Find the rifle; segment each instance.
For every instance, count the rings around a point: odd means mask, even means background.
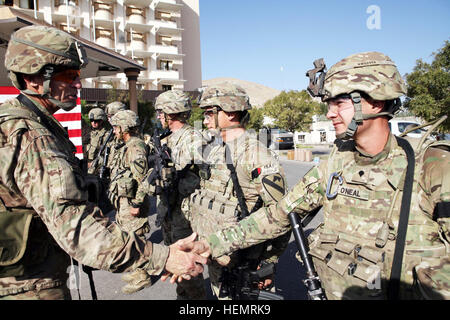
[[[325,293],[322,288],[320,280],[318,276],[311,258],[308,253],[309,249],[306,237],[303,228],[306,224],[301,222],[298,216],[295,212],[290,212],[288,216],[292,227],[295,240],[300,255],[304,265],[306,269],[306,274],[307,278],[303,281],[307,289],[308,293],[308,298],[311,300],[327,300]],[[320,208],[314,212],[319,212]],[[312,216],[315,214],[311,214],[308,216]]]
[[[110,129],[110,130],[105,141],[101,147],[98,154],[97,154],[96,158],[92,161],[91,166],[91,167],[95,168],[100,160],[100,158],[104,152],[108,143],[112,138],[114,134],[114,129]]]
[[[229,296],[234,300],[284,300],[283,296],[264,290],[259,290],[258,286],[259,280],[275,273],[275,266],[273,263],[263,264],[260,269],[251,272],[252,267],[247,263],[244,264],[233,268],[223,268],[221,279],[222,285],[221,285],[219,297],[225,297]]]
[[[275,265],[272,263],[262,263],[259,269],[257,269],[260,260],[250,257],[255,255],[252,251],[264,249],[264,243],[260,243],[262,244],[238,251],[238,254],[241,261],[239,265],[232,268],[223,267],[220,281],[222,284],[220,290],[219,297],[225,297],[230,296],[234,300],[285,300],[282,296],[263,290],[259,290],[258,286],[259,280],[275,273]],[[250,213],[249,212],[242,189],[239,183],[236,170],[233,163],[229,146],[225,143],[225,154],[226,164],[229,171],[233,183],[233,187],[240,207],[235,214],[240,221],[258,209],[264,204],[260,197]]]
[[[156,181],[160,181],[161,185],[155,185],[156,190],[154,194],[164,194],[167,200],[167,214],[169,218],[171,214],[169,199],[169,190],[175,177],[176,172],[170,155],[170,151],[167,144],[161,145],[161,140],[171,134],[171,130],[165,130],[160,136],[158,128],[156,128],[152,137],[152,141],[154,146],[154,152],[148,155],[148,159],[149,167],[154,167],[152,173],[148,176],[147,180],[150,185],[156,184]],[[161,222],[164,217],[158,214],[157,225],[159,227]],[[168,168],[170,170],[164,170]]]

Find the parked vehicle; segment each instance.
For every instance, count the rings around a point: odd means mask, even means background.
[[[273,150],[276,149],[290,149],[294,147],[294,134],[283,129],[275,128],[271,128],[273,129],[269,129],[270,135],[270,141],[268,141],[268,147]]]
[[[417,122],[404,120],[391,119],[389,122],[389,126],[391,131],[393,134],[398,136],[404,132],[404,131],[416,126],[420,126],[421,124]],[[417,129],[413,131],[407,134],[407,135],[411,137],[418,138],[422,137],[425,132],[425,130],[421,129]]]

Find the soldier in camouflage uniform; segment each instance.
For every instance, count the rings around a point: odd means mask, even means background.
[[[158,221],[160,221],[163,234],[164,242],[167,246],[193,233],[189,223],[181,212],[181,204],[199,185],[198,169],[197,164],[201,163],[203,146],[204,142],[200,133],[191,126],[187,124],[192,108],[189,96],[180,90],[170,90],[159,95],[156,100],[155,107],[157,115],[164,129],[170,129],[171,133],[161,141],[161,145],[167,144],[170,151],[170,156],[176,171],[176,180],[171,182],[171,187],[157,197],[157,203]],[[206,294],[203,277],[199,276],[188,281],[183,281],[177,285],[177,299],[206,299]],[[141,194],[154,194],[154,187],[146,185],[142,190]],[[151,168],[149,174],[153,173]]]
[[[205,88],[200,101],[200,108],[205,109],[204,114],[208,128],[219,132],[223,142],[213,146],[206,160],[209,166],[202,168],[202,175],[201,188],[191,195],[190,201],[183,204],[187,218],[191,221],[192,229],[202,237],[234,224],[241,219],[259,209],[265,208],[281,198],[285,192],[285,178],[277,155],[262,145],[255,135],[245,130],[249,117],[248,111],[251,107],[248,96],[243,88],[227,83]],[[276,263],[287,245],[290,234],[286,234],[272,242],[258,245],[244,251],[240,251],[212,262],[208,267],[212,289],[215,295],[220,299],[228,299],[233,298],[228,294],[220,293],[221,286],[234,286],[236,283],[224,283],[223,278],[226,272],[220,264],[226,264],[229,271],[250,261],[250,268],[252,272],[268,263]],[[272,276],[262,280],[258,288],[263,289],[271,288],[274,290]]]
[[[92,267],[113,272],[124,272],[142,268],[155,275],[164,271],[179,274],[187,272],[194,276],[204,271],[196,262],[205,263],[206,259],[192,252],[179,251],[179,244],[170,247],[143,241],[133,233],[126,233],[110,222],[94,204],[87,201],[88,196],[83,175],[74,156],[75,148],[69,139],[66,131],[51,115],[59,109],[70,110],[76,106],[77,90],[81,88],[80,69],[88,62],[83,49],[73,37],[59,29],[42,26],[30,26],[20,29],[11,35],[5,57],[5,65],[14,86],[22,92],[19,96],[4,103],[0,108],[0,147],[2,151],[0,159],[0,299],[69,299],[71,294],[66,285],[71,256],[81,263]]]
[[[119,149],[120,153],[117,154],[117,166],[112,169],[111,176],[111,180],[108,195],[111,202],[116,209],[116,221],[123,230],[127,232],[134,232],[136,235],[145,239],[145,234],[149,232],[150,228],[148,220],[148,209],[146,200],[138,205],[134,203],[137,190],[148,170],[147,162],[148,152],[148,147],[141,139],[137,137],[140,123],[138,116],[132,110],[118,111],[111,119],[110,122],[113,127],[115,136],[117,140],[125,143],[125,146]],[[137,270],[122,277],[128,284],[122,288],[122,292],[130,294],[151,285],[150,276],[144,269],[137,269]],[[140,208],[136,215],[130,212],[130,208]]]
[[[109,173],[117,166],[117,159],[116,154],[120,153],[119,149],[124,146],[124,142],[119,140],[113,135],[111,139],[110,139],[105,147],[109,148],[109,153],[106,165],[108,169]],[[105,107],[105,111],[107,119],[109,123],[115,114],[120,111],[127,110],[127,108],[125,104],[119,101],[115,101],[110,103]],[[93,174],[98,174],[98,171],[103,164],[104,160],[105,152],[104,150],[103,154],[99,155],[97,161],[95,161],[93,167],[88,169],[88,173]]]
[[[89,141],[86,145],[85,151],[87,162],[88,168],[90,167],[93,160],[97,157],[101,147],[104,143],[106,139],[108,132],[107,128],[105,126],[107,119],[106,113],[100,108],[94,108],[89,112],[88,116],[91,123],[91,130],[90,134]]]
[[[385,55],[377,52],[365,52],[352,55],[340,61],[320,77],[311,77],[310,92],[320,96],[328,105],[327,117],[332,120],[338,138],[328,160],[311,169],[297,185],[276,205],[265,211],[261,210],[237,224],[207,237],[214,256],[220,256],[234,250],[238,247],[252,245],[255,241],[270,238],[289,227],[287,214],[294,210],[301,216],[323,205],[324,221],[310,236],[310,252],[328,299],[376,299],[397,298],[391,294],[397,290],[401,299],[450,299],[449,245],[450,231],[450,168],[448,143],[408,139],[414,147],[415,159],[414,174],[406,176],[407,160],[406,152],[399,144],[406,145],[390,133],[388,121],[400,107],[399,97],[406,93],[406,87],[393,61]],[[413,179],[409,217],[404,224],[398,225],[406,178]],[[402,239],[400,229],[406,232],[406,248],[394,255],[395,248],[401,248],[402,242],[397,243],[396,238]],[[401,270],[399,281],[390,279],[393,270]],[[399,282],[400,287],[391,286]],[[395,255],[397,263],[393,264]]]

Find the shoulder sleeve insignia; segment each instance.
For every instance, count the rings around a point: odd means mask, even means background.
[[[265,176],[263,178],[261,182],[264,190],[270,198],[276,201],[279,201],[285,194],[286,190],[286,186],[285,181],[282,175],[278,173],[277,174],[273,174]]]

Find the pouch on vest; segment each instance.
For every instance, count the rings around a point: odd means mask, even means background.
[[[120,197],[134,198],[137,188],[137,183],[134,179],[130,177],[131,178],[123,178],[117,181],[117,195]]]
[[[0,277],[21,276],[24,272],[24,265],[18,263],[23,257],[25,252],[32,218],[32,210],[16,210],[14,211],[4,211],[0,212]]]

